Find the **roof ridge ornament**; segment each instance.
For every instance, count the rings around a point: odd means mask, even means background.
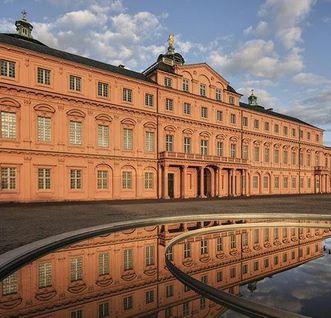
[[[168,39],[168,47],[167,54],[174,54],[175,52],[174,43],[175,39],[174,38],[174,34],[172,33],[170,33]]]
[[[15,23],[17,34],[24,37],[31,39],[33,38],[31,33],[32,33],[33,26],[28,22],[27,17],[27,12],[24,8],[21,13],[21,19],[16,21]]]
[[[258,105],[257,102],[257,98],[254,94],[254,89],[251,90],[251,94],[248,98],[248,104],[252,106],[254,106]]]

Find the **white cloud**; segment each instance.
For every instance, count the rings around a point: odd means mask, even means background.
[[[317,86],[325,84],[330,84],[331,82],[331,80],[328,79],[322,76],[311,73],[306,73],[302,72],[295,75],[292,80],[295,84],[306,86]]]
[[[243,94],[242,101],[247,103],[247,99],[250,94],[251,96],[251,89],[254,88],[254,95],[257,96],[258,100],[258,104],[266,108],[274,107],[275,105],[279,104],[279,100],[264,89],[260,88],[249,87],[245,86],[238,89],[236,90],[240,93]]]
[[[11,20],[6,18],[0,18],[0,32],[3,33],[12,33],[16,32],[16,28],[14,23],[15,22]]]
[[[265,21],[260,21],[256,27],[250,26],[243,31],[244,34],[247,35],[252,35],[258,37],[262,37],[266,36],[269,32],[269,24]]]
[[[81,29],[86,27],[90,27],[100,25],[104,25],[107,21],[107,16],[103,14],[95,14],[92,12],[88,10],[78,10],[80,11],[75,11],[69,12],[64,15],[58,19],[57,19],[56,23],[60,26],[65,27],[63,28],[77,29]]]

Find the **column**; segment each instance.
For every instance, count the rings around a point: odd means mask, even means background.
[[[182,166],[181,173],[181,198],[187,198],[186,189],[186,184],[187,170],[187,166],[183,165],[185,166]]]
[[[245,196],[246,194],[246,170],[242,169],[241,172],[242,184],[241,191],[242,191],[241,195]]]
[[[210,178],[211,176],[210,185],[211,186],[210,193],[211,197],[214,197],[215,195],[215,170],[213,169],[211,173],[210,171]]]
[[[215,171],[215,180],[214,178],[215,184],[215,191],[214,196],[217,197],[219,196],[219,171],[218,167]]]
[[[168,170],[169,166],[168,165],[164,165],[163,170],[163,199],[169,199],[168,190]]]
[[[219,166],[218,171],[218,179],[219,177],[218,186],[218,196],[221,197],[222,195],[222,170]]]
[[[228,173],[228,196],[232,196],[233,194],[233,169],[230,169]]]
[[[204,167],[200,167],[199,169],[200,169],[199,173],[200,171],[200,198],[204,198],[206,197],[204,193]]]
[[[250,196],[250,176],[248,172],[248,170],[246,170],[246,196]]]
[[[236,193],[236,171],[237,170],[233,169],[232,178],[232,192],[233,196],[234,196],[238,195]]]

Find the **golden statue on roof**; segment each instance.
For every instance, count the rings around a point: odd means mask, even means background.
[[[168,38],[168,43],[169,47],[173,47],[174,45],[174,35],[175,34],[171,33]]]

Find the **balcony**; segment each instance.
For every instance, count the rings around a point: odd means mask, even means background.
[[[330,168],[329,167],[321,166],[314,166],[314,171],[318,173],[328,173],[330,172]]]
[[[192,160],[207,161],[212,162],[210,161],[217,163],[226,163],[247,164],[247,159],[235,158],[227,157],[223,157],[208,155],[192,154],[188,153],[176,152],[169,152],[165,151],[160,153],[160,159],[173,159]]]

